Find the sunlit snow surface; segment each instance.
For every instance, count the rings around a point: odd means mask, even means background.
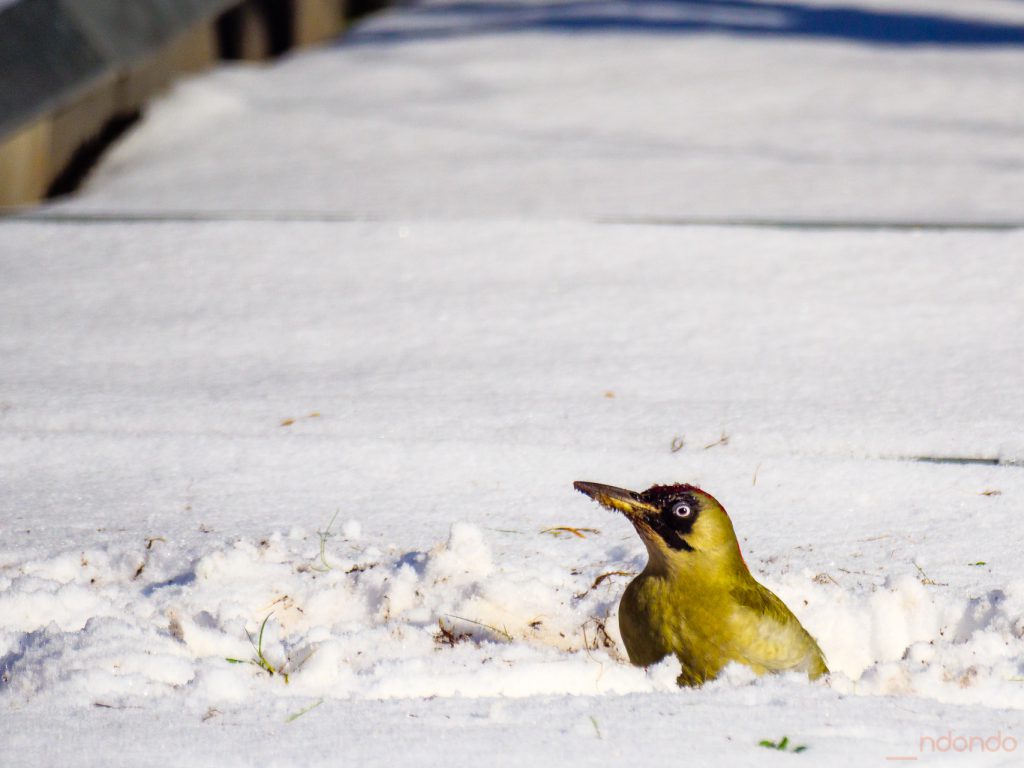
[[[1024,6],[1016,0],[848,3],[656,0],[519,3],[513,2],[448,2],[389,12],[358,27],[344,44],[287,58],[272,70],[233,66],[185,85],[112,154],[73,208],[78,211],[323,213],[367,217],[595,217],[651,220],[679,218],[961,222],[1020,221],[1024,139],[1020,127],[1024,88]]]
[[[671,763],[673,738],[650,739],[655,723],[696,741],[700,754],[759,760],[757,740],[789,734],[838,759],[853,741],[873,756],[916,749],[920,734],[1020,723],[1024,612],[1017,529],[1024,484],[1020,379],[1022,363],[1021,234],[801,232],[536,223],[311,223],[51,224],[3,224],[3,458],[5,535],[0,560],[0,648],[7,741],[24,750],[55,710],[98,729],[124,711],[139,739],[161,740],[135,707],[197,734],[182,754],[196,760],[232,745],[254,761],[246,730],[268,723],[323,750],[337,732],[337,755],[372,753],[373,731],[442,712],[473,732],[453,754],[471,754],[492,737],[510,751],[554,739],[565,756],[622,730],[619,745]],[[643,566],[643,548],[625,522],[572,490],[576,478],[643,488],[656,482],[698,481],[732,512],[748,562],[818,637],[835,673],[828,681],[753,680],[740,668],[702,692],[675,690],[675,661],[644,671],[624,663],[615,609],[628,575]],[[263,654],[290,682],[248,663],[260,625],[267,616]],[[410,710],[353,703],[410,699]],[[920,458],[981,460],[1000,464],[933,463]],[[285,718],[322,699],[323,703],[290,724]],[[457,704],[481,696],[509,703]],[[417,737],[437,739],[436,722]]]
[[[683,765],[883,765],[886,757],[919,757],[921,763],[1013,765],[1024,753],[922,754],[921,737],[1024,735],[1024,587],[1018,526],[1024,506],[1024,235],[1020,231],[668,226],[671,220],[772,218],[784,222],[1001,222],[1021,220],[1021,3],[693,3],[435,4],[376,17],[342,45],[293,56],[268,68],[227,67],[177,86],[103,162],[82,192],[28,221],[0,220],[0,765]],[[644,671],[625,663],[617,625],[618,598],[645,551],[625,521],[571,490],[574,479],[642,488],[658,482],[698,482],[729,509],[753,573],[782,597],[820,642],[834,674],[814,684],[798,677],[754,678],[741,667],[699,690],[676,689],[674,659]],[[942,46],[913,39],[906,17],[930,14]],[[757,746],[783,736],[810,749],[799,756]],[[901,28],[905,39],[879,40],[877,13]],[[249,662],[265,619],[262,651],[275,676]],[[853,28],[811,11],[848,12]]]

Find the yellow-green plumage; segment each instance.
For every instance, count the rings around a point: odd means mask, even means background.
[[[656,486],[640,494],[594,483],[576,483],[576,487],[604,505],[624,513],[634,525],[648,549],[649,559],[645,570],[627,586],[620,605],[619,626],[631,663],[647,667],[674,653],[681,663],[680,685],[699,685],[713,678],[730,662],[744,663],[760,675],[767,672],[800,671],[814,679],[829,671],[818,645],[783,602],[753,578],[741,556],[730,519],[717,500],[694,486]],[[687,521],[672,510],[688,510]]]

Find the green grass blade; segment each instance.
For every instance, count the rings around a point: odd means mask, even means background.
[[[324,703],[324,699],[322,698],[310,705],[287,717],[285,721],[287,723],[293,722],[314,709]]]

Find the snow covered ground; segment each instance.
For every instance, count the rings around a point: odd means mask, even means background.
[[[1024,495],[1024,231],[987,226],[1020,218],[1021,47],[1002,41],[1024,17],[1021,3],[900,3],[987,31],[987,45],[966,44],[964,26],[949,22],[944,47],[818,35],[779,38],[738,28],[768,13],[781,14],[838,7],[723,3],[602,5],[585,31],[563,20],[591,7],[466,5],[442,9],[446,34],[433,34],[435,6],[380,16],[345,43],[264,68],[227,68],[181,85],[109,156],[80,196],[0,227],[0,765],[167,765],[592,764],[877,765],[899,756],[937,765],[1017,765],[1024,753],[1024,597],[1019,525]],[[625,664],[616,622],[617,599],[644,552],[628,524],[571,490],[579,478],[641,488],[657,482],[699,482],[729,508],[751,569],[792,607],[826,652],[834,674],[817,684],[795,677],[753,679],[740,668],[699,690],[677,690],[673,661],[645,671]],[[971,230],[675,226],[601,221],[722,219],[978,222]],[[699,13],[718,13],[719,29],[650,30],[618,19]],[[940,736],[987,739],[993,751],[928,748]],[[766,750],[757,743],[786,736],[806,752]],[[275,674],[249,662],[265,619],[262,653]],[[864,14],[894,5],[859,3]]]
[[[216,742],[260,763],[247,733],[264,722],[282,730],[296,762],[309,762],[308,739],[327,762],[372,750],[379,729],[414,728],[428,741],[440,712],[479,736],[419,757],[436,763],[479,750],[481,738],[517,757],[523,729],[540,728],[526,743],[559,742],[566,756],[600,738],[668,764],[683,737],[697,754],[764,760],[756,741],[790,734],[831,759],[860,744],[847,762],[916,750],[920,734],[1020,724],[1024,599],[1016,529],[1024,483],[1019,382],[1022,356],[1021,234],[792,232],[574,224],[7,223],[3,227],[3,450],[5,543],[0,559],[4,722],[12,760],[39,737],[33,725],[55,708],[93,728],[149,732],[144,712],[197,735],[181,746],[184,765]],[[672,663],[646,673],[623,664],[614,614],[624,578],[599,576],[642,567],[642,548],[628,526],[570,489],[581,477],[642,487],[657,481],[699,481],[731,509],[750,563],[817,635],[836,673],[826,685],[795,679],[752,681],[741,674],[703,691],[674,691]],[[247,638],[268,615],[266,654],[274,666],[290,663],[290,682],[224,659],[252,657]],[[926,463],[919,456],[999,459],[1007,465]],[[599,529],[582,537],[542,532],[557,526]],[[285,717],[323,699],[325,703],[285,728]],[[466,639],[449,647],[437,621]],[[409,699],[405,709],[355,701]],[[744,704],[768,714],[735,717]],[[319,537],[340,509],[322,552]],[[650,743],[649,727],[671,732]]]
[[[651,219],[767,219],[853,221],[1021,222],[1024,78],[1024,4],[1014,0],[835,4],[641,0],[627,2],[451,2],[386,13],[361,27],[340,46],[294,56],[273,68],[229,67],[180,87],[105,163],[94,183],[73,205],[77,212],[311,214],[385,218],[547,217]]]

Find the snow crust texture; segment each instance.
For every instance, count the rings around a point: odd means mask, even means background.
[[[643,564],[630,547],[601,548],[602,535],[574,529],[535,533],[552,562],[524,569],[496,561],[487,539],[509,535],[458,522],[447,539],[423,551],[384,550],[351,536],[317,536],[297,529],[255,541],[244,539],[209,544],[201,554],[155,539],[143,551],[73,550],[46,560],[25,562],[2,583],[0,644],[5,696],[9,701],[44,695],[79,704],[127,705],[151,697],[175,697],[191,708],[237,704],[261,695],[373,699],[627,693],[674,690],[678,664],[672,659],[646,671],[626,664],[615,617],[621,585]],[[842,573],[791,571],[768,580],[820,641],[834,673],[825,684],[849,694],[913,696],[1024,709],[1024,692],[1015,681],[1024,645],[1024,584],[1018,582],[974,596],[908,574],[864,585]],[[734,667],[719,685],[753,684],[753,674]],[[261,651],[268,666],[227,662],[257,660]]]
[[[367,700],[669,693],[675,689],[674,659],[647,671],[625,663],[615,612],[625,582],[643,567],[643,548],[625,523],[571,490],[572,480],[589,479],[636,487],[675,480],[701,483],[730,509],[752,569],[790,605],[823,647],[834,673],[824,685],[840,696],[880,695],[1009,711],[1022,708],[1023,595],[1014,534],[1023,486],[1020,436],[1005,426],[1020,421],[1021,312],[1017,233],[806,233],[572,224],[247,224],[70,225],[74,240],[43,223],[5,224],[4,366],[5,548],[0,554],[0,695],[9,708],[58,701],[79,706],[135,706],[140,699],[174,701],[196,711],[245,707],[253,698]],[[738,668],[714,685],[772,686]],[[307,251],[292,254],[296,231]],[[31,268],[17,256],[37,252]]]

